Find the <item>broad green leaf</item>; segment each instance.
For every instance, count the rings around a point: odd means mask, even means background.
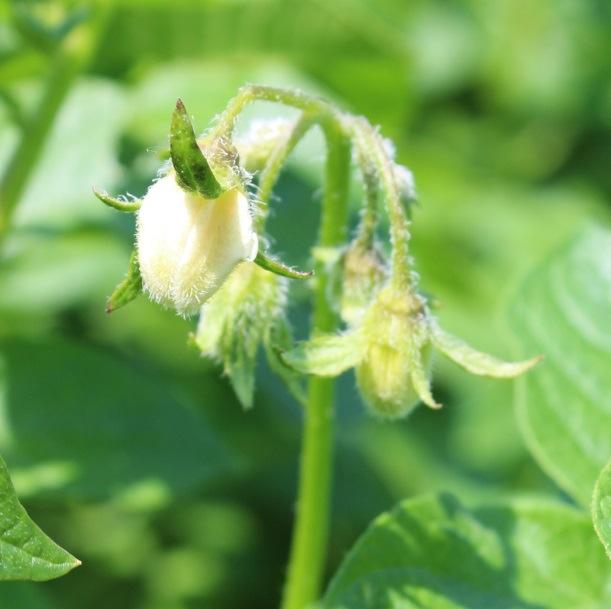
[[[331,583],[322,603],[324,609],[603,609],[611,603],[611,570],[587,517],[573,508],[548,502],[521,501],[469,510],[452,497],[446,496],[419,498],[403,502],[392,511],[377,518],[347,556]]]
[[[0,580],[28,580],[43,581],[62,576],[81,563],[50,539],[30,518],[18,500],[4,461],[0,459]]]
[[[517,399],[518,416],[527,442],[537,461],[560,486],[585,505],[590,503],[594,484],[600,471],[611,455],[611,275],[609,267],[611,256],[611,232],[591,226],[583,231],[566,247],[529,276],[515,298],[511,313],[513,328],[523,347],[523,354],[542,353],[546,359],[519,381]]]
[[[143,287],[137,252],[133,251],[130,258],[128,269],[126,276],[117,286],[107,301],[106,307],[106,311],[110,313],[124,306],[132,301],[139,296],[142,292]]]
[[[98,349],[60,340],[34,343],[10,342],[1,347],[6,366],[0,372],[0,448],[7,458],[16,486],[21,493],[29,495],[44,492],[83,499],[117,499],[167,501],[174,494],[185,493],[228,471],[234,463],[227,451],[212,432],[202,413],[175,395],[171,385],[160,376],[149,374],[117,355]],[[212,389],[206,396],[206,400],[220,399]]]
[[[119,136],[124,114],[125,102],[123,89],[109,81],[81,79],[69,94],[55,121],[40,161],[36,167],[15,215],[15,226],[74,226],[84,222],[108,221],[108,210],[94,200],[90,193],[93,184],[103,184],[112,186],[120,175],[121,168],[116,158],[115,146]]]
[[[125,243],[108,233],[98,230],[81,228],[70,232],[19,230],[7,239],[6,255],[0,268],[0,310],[1,314],[26,315],[43,317],[88,302],[94,303],[102,309],[103,298],[108,295],[124,270],[126,255]]]
[[[592,504],[592,511],[595,528],[610,558],[611,558],[611,461],[609,461],[601,473],[595,486]]]

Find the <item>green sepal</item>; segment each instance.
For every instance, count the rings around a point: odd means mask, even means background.
[[[297,372],[283,361],[282,357],[282,353],[291,349],[294,343],[291,328],[285,317],[283,316],[276,319],[264,338],[264,346],[267,359],[270,369],[279,376],[292,396],[303,406],[305,407],[307,399],[306,389],[301,374]]]
[[[136,200],[130,201],[119,198],[113,197],[106,192],[98,190],[94,186],[93,191],[94,195],[102,202],[106,205],[122,212],[134,213],[141,207],[141,200]]]
[[[355,330],[344,334],[321,334],[307,341],[299,343],[291,350],[281,353],[281,359],[288,366],[300,373],[334,377],[359,364],[365,354],[366,345],[361,332]]]
[[[134,251],[130,258],[128,269],[126,276],[117,286],[107,301],[106,308],[106,312],[110,313],[118,309],[131,302],[141,294],[143,289],[142,280],[136,251]]]
[[[178,184],[186,191],[197,192],[206,198],[212,199],[217,198],[222,194],[223,188],[216,179],[207,161],[197,143],[194,131],[182,100],[178,99],[171,119],[170,136],[170,154],[175,171]]]
[[[307,279],[313,275],[313,271],[303,272],[290,267],[279,261],[273,259],[259,251],[253,262],[262,268],[268,271],[278,275],[293,279]]]
[[[431,340],[434,346],[444,355],[472,374],[497,378],[513,378],[522,374],[534,366],[541,360],[543,356],[538,356],[526,361],[512,362],[505,362],[471,347],[460,339],[444,331],[435,323],[432,328]]]

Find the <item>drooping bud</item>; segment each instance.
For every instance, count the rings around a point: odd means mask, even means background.
[[[369,411],[376,416],[391,419],[403,417],[410,413],[420,400],[433,409],[440,407],[431,394],[430,379],[432,346],[473,374],[502,378],[513,378],[527,371],[539,361],[539,357],[520,362],[504,362],[476,350],[441,329],[428,310],[425,300],[408,289],[398,289],[389,284],[380,290],[366,312],[358,326],[343,334],[320,335],[298,345],[292,350],[282,354],[283,360],[297,371],[323,376],[336,376],[351,368],[355,368],[358,387]]]
[[[372,300],[386,280],[387,270],[383,255],[377,246],[365,247],[356,242],[351,244],[343,257],[342,264],[342,273],[340,311],[343,321],[352,326],[359,323]]]
[[[405,293],[397,292],[391,288],[385,288],[367,311],[361,328],[366,346],[364,355],[356,370],[357,385],[366,405],[374,415],[391,419],[403,417],[413,410],[420,399],[432,408],[439,407],[430,394],[430,367],[431,351],[429,337],[429,321],[423,300]]]
[[[235,145],[239,153],[241,161],[248,172],[254,172],[262,170],[275,149],[278,145],[288,137],[293,127],[293,122],[287,119],[281,118],[275,118],[277,119],[257,120],[251,122],[248,130],[237,138]]]
[[[185,191],[178,184],[173,171],[153,184],[142,201],[137,218],[137,244],[138,258],[145,291],[155,300],[185,315],[196,313],[204,302],[216,291],[238,263],[244,260],[252,260],[257,256],[258,240],[253,228],[248,199],[237,187],[224,192],[217,198],[209,199],[196,192]]]
[[[245,408],[251,407],[253,402],[256,355],[261,344],[265,349],[270,366],[280,375],[297,398],[301,400],[303,390],[296,374],[279,361],[277,350],[291,348],[290,330],[285,315],[288,287],[286,278],[265,270],[253,263],[243,263],[238,266],[219,290],[202,308],[201,315],[194,341],[204,355],[220,361],[240,401]]]

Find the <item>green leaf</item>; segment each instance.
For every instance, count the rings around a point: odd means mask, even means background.
[[[129,303],[139,296],[142,292],[142,279],[140,271],[137,252],[135,250],[131,255],[126,276],[117,286],[107,301],[106,307],[106,311],[110,313],[123,306]]]
[[[288,365],[298,371],[307,374],[313,374],[323,376],[336,376],[357,365],[363,357],[365,345],[360,333],[355,331],[343,334],[323,335],[317,336],[310,340],[299,343],[295,348],[281,354],[281,359]]]
[[[28,580],[43,581],[62,576],[80,564],[80,562],[50,539],[30,518],[18,500],[4,461],[0,457],[0,557],[0,580]]]
[[[236,463],[226,448],[215,435],[200,409],[174,392],[173,386],[161,375],[148,373],[116,354],[62,340],[48,340],[34,343],[15,341],[5,343],[2,348],[5,364],[0,371],[0,417],[4,423],[0,429],[0,448],[10,465],[16,488],[24,495],[47,494],[84,500],[108,499],[164,503],[176,495],[184,494],[231,470]],[[211,384],[207,391],[206,400],[221,400]]]
[[[418,498],[401,503],[391,512],[378,517],[349,553],[331,583],[322,603],[324,609],[568,609],[604,608],[611,600],[611,571],[586,516],[571,508],[549,502],[521,501],[469,510],[451,496]]]
[[[25,230],[15,231],[7,238],[7,253],[0,268],[0,312],[4,315],[26,315],[40,319],[54,314],[61,310],[92,302],[96,307],[111,290],[123,271],[127,254],[124,242],[113,235],[99,229],[83,227],[79,230],[62,232],[49,229],[43,231]]]
[[[595,529],[603,544],[610,559],[611,557],[611,461],[609,461],[601,473],[595,485],[592,503],[592,512]]]
[[[125,114],[126,102],[124,90],[115,81],[81,78],[70,92],[53,124],[53,128],[45,144],[45,151],[32,175],[15,215],[15,226],[71,227],[88,223],[106,222],[109,218],[108,210],[94,203],[91,196],[92,184],[114,184],[122,175],[123,170],[116,157],[117,142],[120,136]]]
[[[197,192],[206,198],[217,198],[224,191],[216,179],[206,159],[198,146],[193,128],[182,100],[178,99],[176,103],[176,107],[172,116],[170,131],[170,152],[179,185],[186,190]]]
[[[523,346],[523,353],[542,353],[546,359],[518,382],[517,405],[518,417],[528,445],[540,465],[560,486],[586,506],[590,503],[594,484],[600,471],[611,455],[611,276],[608,268],[611,257],[611,232],[591,226],[583,231],[570,244],[529,276],[516,296],[511,312],[512,325]]]

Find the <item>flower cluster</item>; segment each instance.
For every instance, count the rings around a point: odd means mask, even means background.
[[[433,408],[439,407],[431,392],[431,359],[435,349],[475,374],[511,378],[529,369],[537,359],[509,364],[477,351],[441,329],[419,292],[408,254],[409,228],[406,206],[415,196],[413,177],[410,171],[394,162],[393,148],[362,118],[330,111],[317,121],[323,128],[335,120],[337,130],[353,149],[355,161],[363,179],[365,193],[360,225],[354,240],[342,249],[334,264],[340,271],[339,292],[333,296],[346,329],[337,333],[315,335],[311,340],[294,344],[286,315],[288,303],[288,278],[303,279],[311,276],[288,267],[262,251],[267,200],[283,163],[292,148],[316,120],[322,102],[300,94],[262,89],[270,101],[286,100],[303,109],[301,120],[258,123],[239,142],[231,143],[234,113],[230,108],[217,129],[198,141],[182,101],[178,100],[170,126],[170,166],[166,166],[141,200],[127,200],[96,192],[101,201],[121,211],[137,213],[136,247],[126,276],[109,299],[107,309],[112,312],[145,292],[151,299],[185,316],[201,313],[194,341],[203,355],[219,361],[245,408],[253,404],[256,355],[261,345],[273,370],[277,371],[297,398],[303,400],[302,374],[334,376],[354,367],[359,392],[370,411],[379,417],[398,418],[407,415],[419,401]],[[379,202],[384,202],[390,228],[391,256],[379,245],[375,233],[380,227]],[[261,206],[257,222],[247,171],[261,171]],[[245,158],[240,166],[238,151]]]

